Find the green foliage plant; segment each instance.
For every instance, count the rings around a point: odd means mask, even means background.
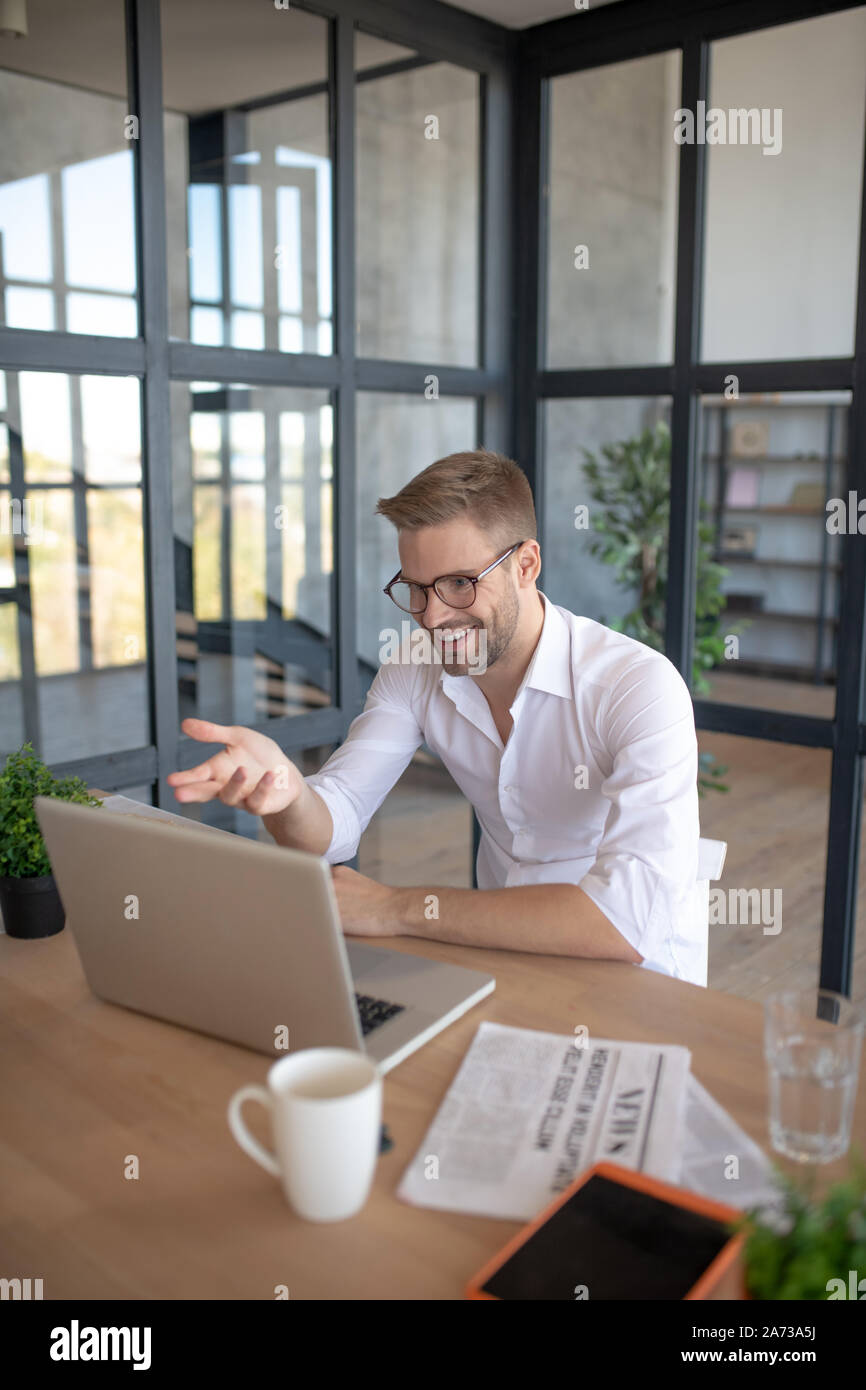
[[[76,777],[57,778],[35,753],[31,743],[27,742],[16,752],[9,755],[0,776],[0,877],[27,878],[51,875],[51,867],[34,808],[34,798],[39,795],[53,797],[83,805],[101,806],[101,801],[91,796],[84,781]]]
[[[776,1180],[781,1192],[781,1203],[769,1211],[758,1207],[750,1208],[732,1228],[746,1233],[743,1255],[746,1285],[750,1298],[769,1300],[826,1300],[849,1296],[850,1272],[855,1271],[855,1288],[861,1279],[866,1280],[866,1163],[859,1151],[852,1151],[848,1176],[831,1185],[821,1201],[814,1198],[814,1173],[801,1185],[776,1168]]]
[[[621,618],[605,619],[606,625],[663,653],[668,576],[668,541],[670,525],[670,429],[663,420],[632,438],[602,445],[597,454],[583,448],[584,471],[590,485],[592,526],[596,534],[589,547],[591,553],[613,568],[617,585],[637,595],[634,607]],[[713,560],[714,528],[707,518],[708,504],[701,500],[699,509],[695,607],[695,639],[691,686],[695,694],[707,694],[711,688],[705,673],[725,660],[726,637],[742,632],[744,624],[722,630],[720,615],[726,603],[721,585],[729,570]],[[728,769],[706,751],[699,756],[698,793],[730,790],[721,780]]]

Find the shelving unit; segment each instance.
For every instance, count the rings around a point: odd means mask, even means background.
[[[826,508],[784,501],[799,483],[821,484],[824,500],[843,494],[849,392],[751,395],[747,398],[703,397],[702,425],[703,498],[713,511],[715,532],[714,559],[730,571],[724,583],[726,594],[751,600],[751,605],[731,603],[720,615],[733,626],[745,618],[752,625],[742,633],[739,671],[826,683],[835,680],[838,613],[839,537],[831,537],[824,522]],[[758,413],[768,422],[767,453],[732,452],[734,426]],[[726,501],[733,467],[758,471],[758,493],[755,505],[732,505]],[[770,521],[758,531],[754,552],[732,551],[725,544],[726,528],[735,522],[765,519]],[[811,659],[806,659],[802,633],[803,626],[815,628]],[[800,600],[788,606],[783,597],[786,589]],[[803,594],[814,585],[814,608]],[[797,584],[797,573],[808,582]]]

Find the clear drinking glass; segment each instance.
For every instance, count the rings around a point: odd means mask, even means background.
[[[764,1049],[768,1068],[770,1137],[773,1149],[794,1161],[824,1163],[844,1156],[850,1145],[852,1118],[858,1083],[859,1065],[866,1015],[842,995],[826,990],[777,992],[764,1001],[765,1037]]]

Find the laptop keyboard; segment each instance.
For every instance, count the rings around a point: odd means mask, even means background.
[[[356,994],[355,998],[359,1009],[362,1033],[365,1036],[404,1010],[403,1006],[369,996]]]

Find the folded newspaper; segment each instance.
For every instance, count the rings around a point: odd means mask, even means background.
[[[686,1047],[579,1038],[482,1022],[454,1080],[419,1149],[404,1175],[396,1195],[410,1204],[520,1221],[534,1216],[586,1168],[603,1159],[684,1186],[739,1207],[773,1201],[766,1156],[690,1074],[690,1052]]]

